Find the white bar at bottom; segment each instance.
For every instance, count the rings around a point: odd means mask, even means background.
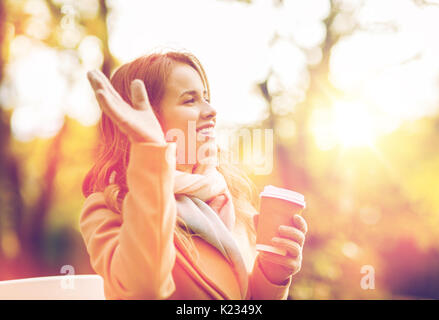
[[[285,256],[287,255],[287,251],[284,249],[280,249],[272,246],[260,244],[256,244],[256,249],[260,251],[264,251]]]

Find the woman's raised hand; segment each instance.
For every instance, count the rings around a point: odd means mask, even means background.
[[[165,137],[159,122],[152,109],[148,97],[143,81],[136,79],[131,84],[131,96],[132,106],[125,102],[111,84],[107,77],[103,73],[97,70],[87,72],[88,79],[94,91],[101,110],[118,126],[121,131],[127,135],[131,142],[153,142],[162,144],[166,144]]]

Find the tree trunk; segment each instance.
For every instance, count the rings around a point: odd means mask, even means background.
[[[43,265],[42,259],[44,251],[44,238],[45,224],[53,198],[54,191],[54,182],[59,165],[62,160],[61,149],[62,142],[67,130],[67,121],[65,121],[61,129],[53,139],[48,149],[47,158],[47,163],[41,184],[41,192],[39,197],[31,211],[31,215],[27,233],[28,237],[27,242],[30,251],[38,267]]]

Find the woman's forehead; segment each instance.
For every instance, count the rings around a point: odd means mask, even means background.
[[[167,84],[167,94],[171,94],[176,96],[180,96],[183,92],[188,91],[194,90],[202,94],[205,89],[203,82],[200,76],[196,70],[192,67],[186,64],[178,63],[173,69],[168,79]]]

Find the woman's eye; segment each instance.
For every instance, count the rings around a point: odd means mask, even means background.
[[[195,100],[193,97],[192,99],[185,101],[184,104],[193,103],[195,102]],[[204,100],[208,102],[209,103],[210,103],[210,99],[206,98]]]

